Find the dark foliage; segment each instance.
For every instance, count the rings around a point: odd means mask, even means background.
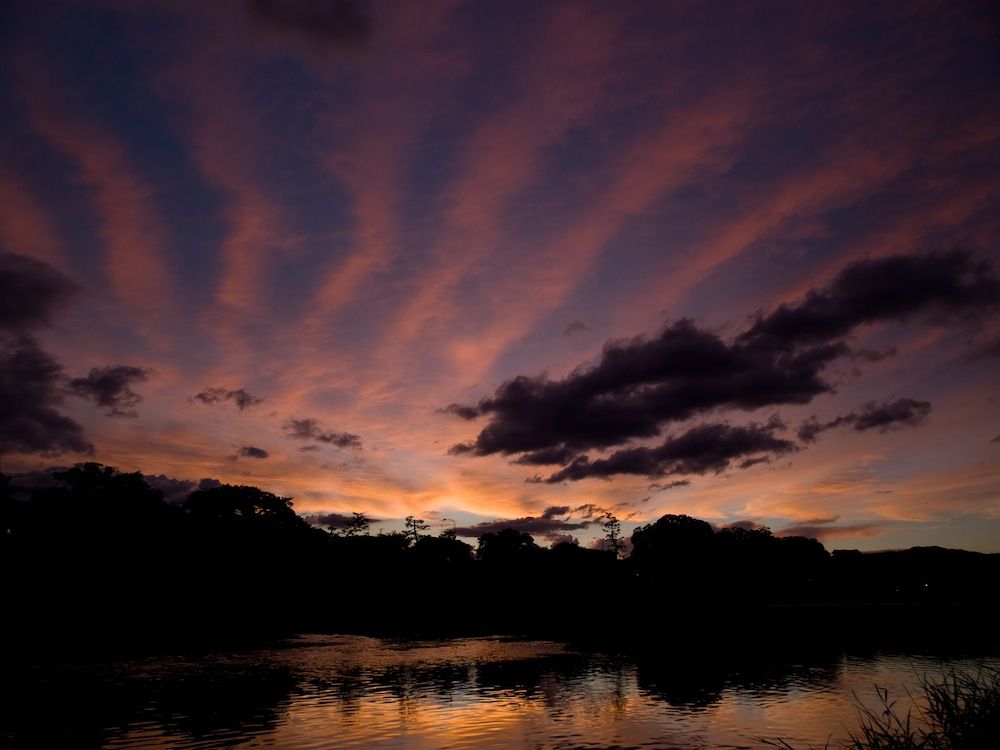
[[[13,650],[30,641],[76,649],[92,646],[143,649],[169,643],[230,643],[246,638],[317,629],[379,633],[521,632],[554,637],[609,637],[621,642],[660,642],[665,632],[720,638],[734,616],[771,627],[783,618],[806,633],[842,634],[859,623],[859,606],[870,619],[875,605],[891,605],[880,617],[910,618],[916,606],[927,623],[952,606],[994,606],[1000,601],[1000,556],[933,548],[869,554],[839,551],[831,555],[815,539],[773,536],[765,527],[718,529],[688,516],[668,515],[633,532],[630,556],[619,560],[616,547],[599,551],[564,542],[548,549],[518,527],[483,530],[476,550],[449,534],[435,537],[422,533],[426,524],[412,517],[407,532],[368,535],[368,518],[359,513],[342,533],[330,534],[295,514],[290,500],[253,487],[224,485],[193,490],[182,503],[169,502],[141,476],[90,463],[55,473],[52,485],[37,487],[28,499],[10,494],[6,476],[0,482],[0,563],[7,570],[5,644]],[[622,543],[613,516],[603,516],[604,532]],[[568,508],[552,507],[543,516],[556,517]]]

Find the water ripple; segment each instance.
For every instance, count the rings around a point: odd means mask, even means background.
[[[481,750],[521,747],[543,750],[601,750],[633,748],[761,748],[760,737],[783,737],[801,746],[823,746],[829,737],[844,737],[855,715],[853,694],[874,697],[874,684],[889,688],[898,697],[915,688],[924,674],[939,674],[946,663],[931,657],[827,655],[799,663],[736,669],[671,661],[639,662],[575,653],[558,644],[493,638],[422,642],[383,641],[355,636],[305,636],[279,648],[194,659],[150,659],[112,665],[40,668],[19,677],[21,685],[4,685],[7,695],[19,695],[23,711],[0,722],[0,747],[72,746],[125,749],[295,748],[326,750],[331,748]],[[44,721],[52,706],[69,706],[60,722]],[[974,669],[975,660],[947,662],[952,667]]]

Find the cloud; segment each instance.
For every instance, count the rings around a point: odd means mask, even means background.
[[[898,354],[896,347],[892,347],[883,351],[878,351],[862,348],[855,348],[850,354],[852,359],[873,363],[881,361],[890,358],[896,357]]]
[[[932,408],[930,402],[902,398],[894,401],[877,404],[873,402],[866,403],[859,412],[852,412],[825,423],[820,423],[814,416],[803,423],[797,433],[800,440],[806,443],[815,442],[819,434],[828,430],[847,425],[851,426],[857,431],[876,429],[881,433],[921,425],[926,419]]]
[[[678,480],[662,483],[654,483],[649,486],[649,489],[659,491],[672,489],[691,485],[691,480],[682,479],[684,480]]]
[[[253,20],[259,27],[304,38],[316,43],[338,46],[356,46],[366,41],[371,36],[372,24],[367,3],[356,0],[247,0],[247,7]]]
[[[770,463],[772,457],[768,456],[758,456],[745,459],[737,464],[737,468],[744,470],[750,468],[755,465],[765,463]]]
[[[586,503],[573,509],[573,514],[579,514],[582,518],[589,519],[602,518],[606,513],[610,512],[607,508],[591,503]]]
[[[63,404],[63,385],[65,378],[62,365],[38,345],[31,332],[52,323],[54,313],[76,293],[78,286],[46,263],[10,253],[2,253],[0,257],[0,453],[35,453],[45,455],[56,455],[67,451],[92,454],[93,446],[85,437],[84,430],[76,421],[59,413],[56,408]]]
[[[682,420],[719,407],[750,409],[782,403],[804,403],[832,388],[820,377],[824,366],[847,350],[844,344],[830,343],[787,351],[770,345],[762,347],[728,344],[715,334],[699,329],[691,320],[681,320],[666,328],[654,339],[638,338],[607,343],[598,366],[588,370],[579,369],[559,382],[544,377],[519,376],[502,384],[492,397],[481,400],[475,408],[477,413],[491,418],[473,442],[454,447],[453,451],[477,455],[525,453],[558,447],[578,450],[610,447],[631,439],[657,436],[665,422]]]
[[[989,264],[961,251],[920,255],[899,255],[848,264],[826,287],[811,290],[801,299],[766,313],[759,312],[745,331],[728,341],[688,320],[673,322],[652,339],[641,336],[606,343],[597,365],[577,369],[561,380],[522,375],[502,383],[493,394],[474,405],[452,405],[446,410],[468,420],[485,415],[489,420],[474,440],[450,447],[453,455],[520,455],[517,462],[535,465],[558,458],[566,462],[548,481],[623,473],[655,475],[722,470],[733,458],[758,459],[762,455],[735,454],[720,455],[716,446],[703,440],[704,458],[690,454],[674,459],[672,452],[681,448],[677,437],[656,448],[640,447],[617,451],[607,458],[593,460],[581,452],[620,446],[634,440],[658,437],[667,424],[717,410],[749,410],[785,404],[805,404],[834,388],[824,377],[827,367],[840,357],[853,353],[846,338],[864,324],[922,316],[935,323],[974,321],[1000,305],[1000,283]],[[853,418],[856,429],[889,428],[900,420],[872,409]],[[775,455],[792,450],[791,444],[755,428],[761,454]],[[697,427],[683,437],[687,445],[708,434],[738,435],[727,425],[711,424]],[[913,402],[911,417],[919,422],[923,402]],[[860,359],[871,358],[870,353],[861,349]]]
[[[71,467],[63,466],[52,466],[45,469],[20,472],[9,473],[11,492],[15,495],[26,499],[35,492],[47,489],[59,484],[52,474],[65,471]]]
[[[610,546],[607,539],[603,538],[596,538],[589,541],[587,545],[587,549],[599,551],[610,551]],[[632,554],[632,547],[631,538],[624,538],[620,540],[622,544],[619,553],[627,557]]]
[[[232,401],[240,411],[262,403],[264,399],[251,394],[243,388],[232,390],[219,387],[209,387],[192,397],[208,405],[212,405]]]
[[[451,414],[460,418],[467,420],[473,420],[479,416],[479,412],[476,407],[466,406],[454,403],[438,410],[439,413]]]
[[[563,332],[563,336],[568,338],[576,335],[584,333],[590,330],[586,324],[578,320],[574,320],[566,326]]]
[[[577,546],[580,544],[579,539],[575,536],[571,534],[551,534],[546,536],[547,541],[553,546],[561,543],[565,543]]]
[[[562,538],[565,532],[584,529],[599,522],[595,520],[585,519],[578,521],[548,517],[544,515],[536,517],[532,516],[510,519],[501,519],[479,523],[471,526],[456,527],[457,536],[476,538],[488,533],[496,533],[509,528],[524,533],[540,536],[549,541]]]
[[[63,368],[54,358],[39,348],[34,339],[28,335],[12,336],[0,335],[0,453],[38,453],[44,455],[56,455],[66,451],[93,454],[93,445],[86,439],[83,428],[75,421],[59,413],[57,409],[63,402]]]
[[[291,419],[283,426],[291,439],[310,440],[333,445],[339,448],[361,448],[361,440],[358,435],[345,432],[328,432],[323,430],[316,419],[308,418],[304,419]]]
[[[184,501],[190,493],[197,489],[209,489],[221,486],[221,481],[213,478],[202,478],[198,481],[178,479],[162,475],[144,475],[143,479],[152,487],[162,492],[166,502],[173,504],[178,504]]]
[[[975,317],[1000,306],[1000,280],[993,276],[989,262],[975,260],[969,252],[955,251],[922,255],[900,255],[859,261],[848,266],[824,289],[810,291],[803,299],[792,305],[782,305],[768,315],[759,315],[753,326],[741,336],[741,341],[768,338],[779,340],[786,346],[790,343],[826,341],[843,337],[860,325],[891,320],[903,320],[919,315],[941,322],[968,317]]]
[[[269,457],[268,451],[254,446],[242,446],[231,456],[232,460],[237,460],[241,457],[243,457],[263,460]]]
[[[593,460],[585,456],[580,457],[546,479],[546,483],[555,483],[567,480],[574,481],[590,477],[607,478],[614,475],[625,474],[653,476],[718,473],[728,468],[736,458],[767,459],[759,454],[780,455],[797,450],[796,444],[773,434],[785,426],[779,420],[773,419],[764,426],[754,423],[744,426],[731,426],[727,424],[705,424],[696,426],[656,447],[637,447],[616,451],[607,457]],[[744,461],[740,469],[759,461],[753,460],[749,465]]]
[[[107,415],[113,417],[137,417],[137,412],[132,408],[142,401],[142,396],[132,389],[132,384],[146,381],[152,372],[152,369],[125,365],[114,365],[100,368],[92,368],[87,376],[71,379],[67,383],[66,390],[72,395],[92,401],[99,406],[108,408]]]
[[[569,532],[584,529],[603,521],[604,509],[592,504],[586,504],[574,508],[567,505],[546,507],[540,515],[509,519],[498,519],[464,527],[457,527],[456,532],[459,536],[476,538],[487,533],[496,533],[508,528],[540,537],[553,544],[563,541],[577,541]]]
[[[807,520],[776,532],[776,536],[782,537],[799,536],[821,540],[838,537],[869,537],[876,536],[888,530],[889,525],[883,522],[863,522],[840,525],[834,525],[840,517],[830,517]]]
[[[991,439],[990,443],[1000,443],[1000,434]]]
[[[80,289],[76,284],[46,263],[30,258],[10,253],[1,253],[0,258],[0,331],[23,333],[51,325],[54,313],[68,302]]]
[[[549,506],[543,510],[541,518],[550,519],[561,516],[564,516],[570,513],[571,509],[569,506]]]
[[[563,446],[553,446],[555,447],[544,448],[524,454],[515,460],[514,463],[525,465],[542,465],[565,464],[577,457],[579,451]]]
[[[862,412],[856,414],[848,415],[852,420],[854,429],[860,431],[877,429],[882,432],[909,426],[918,426],[924,421],[931,411],[931,402],[913,400],[905,398],[879,405],[872,402],[866,404]]]

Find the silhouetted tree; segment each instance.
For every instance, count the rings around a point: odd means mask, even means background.
[[[4,545],[12,532],[13,516],[13,500],[9,488],[10,478],[6,475],[0,472],[0,545]]]
[[[450,521],[453,525],[451,528],[444,528],[439,535],[440,538],[450,540],[457,540],[457,527],[452,519],[443,518],[442,522]]]
[[[622,535],[621,525],[619,519],[610,512],[606,512],[604,516],[605,520],[603,526],[605,537],[605,548],[614,553],[616,557],[619,557],[625,545]]]
[[[713,529],[707,522],[684,515],[668,515],[663,516],[654,523],[636,528],[632,536],[633,557],[637,562],[642,563],[666,556],[673,557],[680,557],[693,552],[706,550],[711,543],[714,535]]]
[[[368,536],[370,529],[370,520],[365,514],[353,511],[352,518],[347,521],[346,525],[343,529],[343,534],[350,537],[357,536]]]
[[[679,622],[718,606],[737,616],[759,606],[869,603],[1000,602],[1000,556],[925,547],[898,552],[829,554],[816,539],[774,537],[766,527],[714,529],[707,523],[687,516],[667,515],[634,531],[632,557],[620,561],[621,525],[611,512],[604,515],[605,549],[586,549],[566,542],[542,549],[529,534],[510,528],[480,536],[476,555],[448,529],[437,537],[425,533],[430,524],[409,515],[404,531],[368,535],[370,519],[356,512],[339,535],[313,528],[294,512],[291,500],[254,487],[228,485],[193,492],[181,506],[169,504],[137,473],[125,473],[91,462],[56,474],[56,485],[35,490],[27,500],[12,492],[8,479],[0,473],[0,559],[6,571],[3,627],[14,628],[19,637],[53,641],[73,621],[75,637],[117,643],[130,637],[156,646],[156,636],[174,637],[177,632],[213,636],[222,644],[236,637],[344,627],[364,630],[474,627],[509,632],[641,632],[648,622],[649,635],[658,634],[666,621],[656,615],[672,604]],[[402,579],[428,581],[421,608],[401,607],[398,598],[385,595]],[[622,622],[618,608],[592,605],[594,591],[621,593],[633,616]],[[349,575],[350,597],[317,595],[344,580]],[[803,616],[794,606],[758,618]]]
[[[699,589],[706,578],[710,577],[710,569],[714,563],[714,531],[707,522],[684,515],[665,515],[653,523],[637,528],[631,538],[632,543],[631,564],[639,577],[649,581],[669,582],[675,590],[687,590],[692,592]]]
[[[148,485],[140,472],[122,473],[113,468],[94,462],[88,462],[65,471],[52,473],[53,478],[64,484],[65,488],[53,488],[48,494],[70,497],[76,506],[89,505],[94,510],[132,515],[137,512],[141,513],[161,506],[162,493]]]
[[[492,532],[481,535],[478,540],[477,558],[482,561],[491,562],[512,562],[523,558],[540,550],[530,535],[511,528],[507,528],[497,532]]]
[[[414,544],[420,539],[420,532],[425,531],[429,528],[429,524],[422,519],[418,519],[413,516],[407,516],[405,520],[405,534]]]
[[[442,535],[437,537],[429,536],[424,536],[411,548],[416,559],[424,563],[433,562],[440,568],[455,564],[463,564],[471,562],[473,558],[473,550],[471,546],[463,542]]]
[[[182,506],[191,518],[199,522],[236,523],[256,523],[260,525],[294,527],[301,528],[309,525],[293,511],[290,498],[281,497],[269,492],[248,486],[223,485],[218,487],[198,490],[190,494]]]

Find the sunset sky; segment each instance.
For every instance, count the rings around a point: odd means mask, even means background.
[[[469,536],[510,518],[544,544],[570,535],[587,544],[602,532],[594,520],[609,509],[630,529],[666,513],[686,513],[718,524],[752,523],[819,538],[830,548],[880,549],[930,544],[1000,552],[1000,15],[991,2],[506,2],[290,0],[24,2],[0,5],[0,454],[6,474],[23,474],[89,460],[148,475],[171,496],[206,478],[256,486],[290,497],[302,514],[366,512],[388,531],[410,513]]]

